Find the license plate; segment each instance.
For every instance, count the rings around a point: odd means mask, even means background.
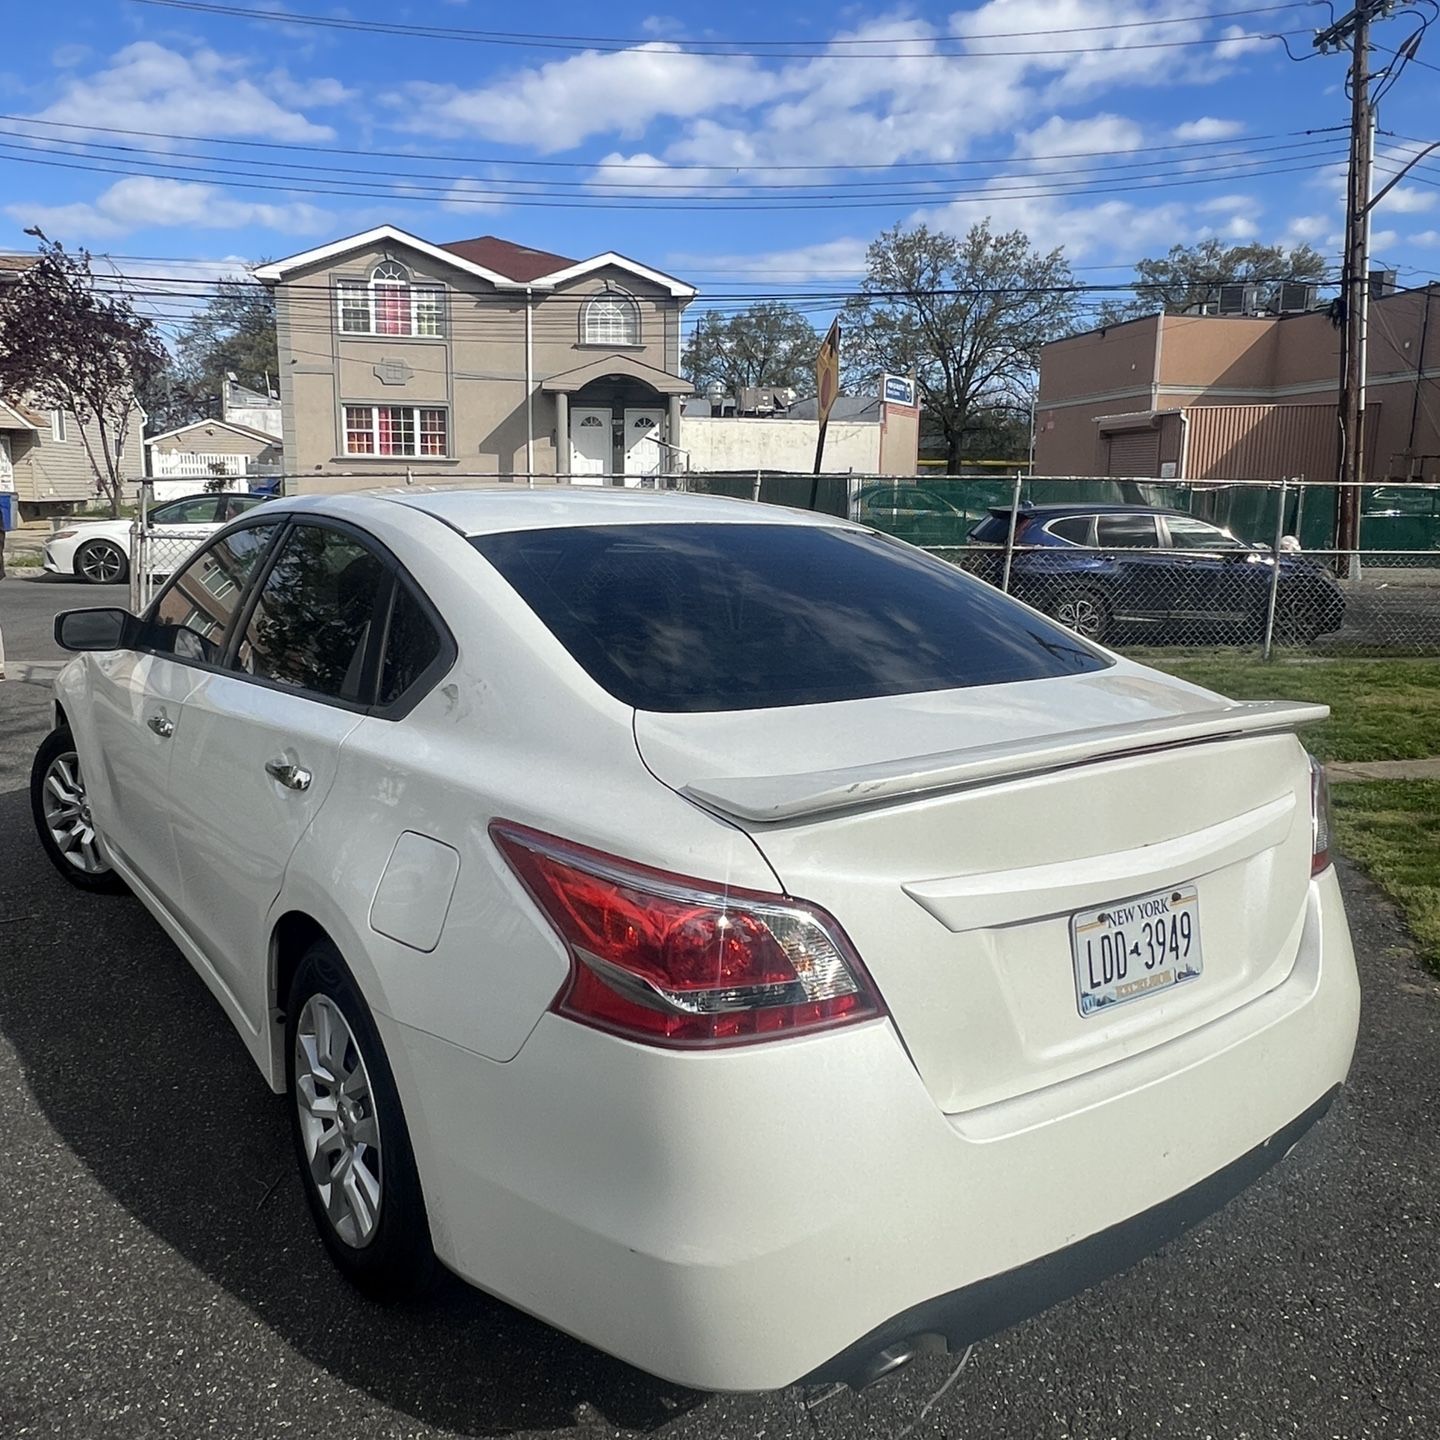
[[[1082,1016],[1092,1016],[1117,1005],[1167,991],[1198,978],[1203,971],[1197,889],[1192,885],[1183,885],[1074,914],[1070,922],[1078,1008]]]

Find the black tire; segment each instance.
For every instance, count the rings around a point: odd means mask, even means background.
[[[1092,590],[1082,587],[1068,587],[1054,593],[1042,608],[1053,619],[1086,639],[1101,643],[1110,629],[1111,621],[1110,612],[1103,599]]]
[[[85,584],[118,584],[127,581],[129,570],[129,561],[124,552],[111,541],[97,539],[85,543],[76,552],[73,563],[75,576]]]
[[[319,940],[303,956],[286,1002],[286,1074],[292,1134],[302,1183],[319,1234],[337,1268],[362,1292],[379,1301],[413,1300],[431,1291],[441,1274],[431,1241],[426,1206],[398,1091],[371,1014],[337,949],[327,940]],[[378,1150],[359,1142],[349,1160],[351,1170],[363,1166],[378,1183],[372,1233],[357,1241],[344,1235],[333,1219],[312,1168],[310,1144],[297,1059],[297,1038],[309,1004],[317,999],[339,1011],[348,1029],[346,1053],[359,1059],[352,1072],[368,1081],[368,1094],[360,1094],[360,1125],[368,1120],[378,1131]],[[316,1160],[338,1175],[342,1167],[323,1153],[324,1143]],[[327,1134],[333,1138],[343,1128],[338,1120]]]
[[[48,734],[39,746],[31,769],[30,792],[32,813],[42,848],[61,875],[76,888],[93,893],[125,893],[129,887],[109,866],[91,824],[82,771],[72,734],[68,726],[60,726]],[[74,837],[75,843],[62,845],[56,830]],[[72,805],[60,792],[66,789],[79,800]],[[102,868],[89,868],[92,854]],[[87,832],[90,839],[81,843]]]

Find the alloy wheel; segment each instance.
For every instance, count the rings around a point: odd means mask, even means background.
[[[379,1117],[369,1075],[354,1032],[334,999],[318,992],[305,1002],[295,1032],[295,1100],[309,1173],[334,1233],[347,1245],[360,1249],[373,1238],[378,1224],[383,1195]]]
[[[104,875],[111,870],[102,853],[92,820],[83,776],[77,754],[72,750],[56,755],[47,768],[42,786],[43,808],[46,827],[55,845],[69,863],[84,874]]]
[[[1104,613],[1096,601],[1085,595],[1065,596],[1056,605],[1053,612],[1055,620],[1088,639],[1097,639],[1103,632],[1105,621]]]
[[[114,583],[120,578],[124,565],[124,557],[115,546],[107,544],[92,544],[83,548],[76,561],[83,575],[93,583],[102,584]]]

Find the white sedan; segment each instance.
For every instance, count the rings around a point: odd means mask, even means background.
[[[79,522],[54,532],[45,544],[43,567],[51,573],[71,576],[92,584],[123,583],[129,576],[132,522],[129,518]],[[166,574],[174,562],[166,558],[172,554],[177,558],[224,524],[267,500],[267,496],[238,493],[206,493],[183,497],[158,506],[148,512],[151,527],[164,532],[166,542],[157,573]]]
[[[36,755],[31,795],[41,840],[60,872],[84,890],[133,890],[208,984],[271,1087],[288,1094],[300,1175],[322,1239],[341,1270],[372,1295],[413,1295],[443,1266],[594,1345],[685,1386],[739,1391],[834,1379],[863,1385],[924,1351],[965,1345],[1138,1258],[1217,1207],[1287,1153],[1343,1085],[1356,1037],[1360,990],[1329,844],[1325,779],[1293,733],[1324,707],[1232,701],[1106,652],[954,568],[848,521],[690,495],[498,488],[282,499],[228,527],[175,575],[141,620],[117,610],[70,611],[57,628],[76,658],[56,682],[55,728]]]

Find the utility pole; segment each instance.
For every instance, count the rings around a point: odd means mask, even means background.
[[[1376,202],[1393,187],[1394,179],[1376,197],[1371,196],[1376,117],[1370,98],[1370,25],[1413,0],[1358,0],[1351,11],[1314,36],[1314,48],[1324,53],[1348,47],[1352,51],[1349,83],[1352,105],[1346,205],[1345,245],[1341,281],[1341,371],[1338,408],[1339,456],[1334,542],[1340,552],[1358,551],[1361,485],[1365,482],[1365,421],[1371,213]],[[1343,555],[1338,566],[1343,577],[1353,573],[1351,558]],[[1405,47],[1411,59],[1418,32]]]

